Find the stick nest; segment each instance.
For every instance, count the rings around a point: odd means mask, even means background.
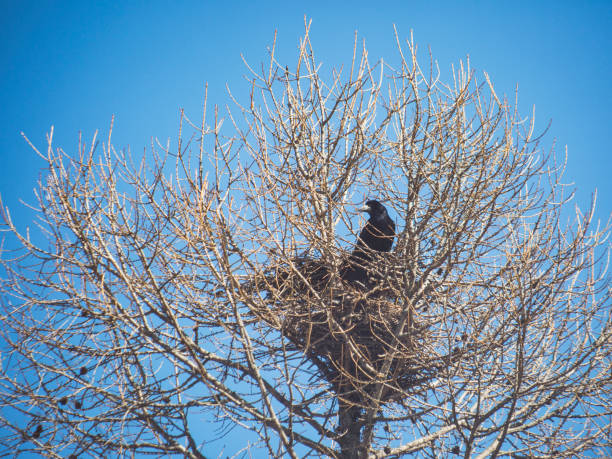
[[[405,397],[406,393],[414,393],[438,371],[430,356],[426,355],[428,331],[416,323],[413,312],[406,307],[396,293],[402,283],[398,270],[388,270],[373,277],[367,286],[350,284],[319,260],[303,257],[292,260],[291,265],[280,265],[269,269],[264,275],[250,281],[249,288],[263,300],[265,307],[252,307],[252,312],[269,325],[280,331],[295,348],[303,352],[317,367],[320,373],[344,399],[356,403],[374,395],[375,388],[383,384],[381,401],[386,402]],[[404,323],[400,333],[398,325]]]

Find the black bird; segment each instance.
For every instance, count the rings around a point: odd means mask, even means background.
[[[395,234],[395,224],[389,215],[384,205],[375,200],[368,200],[360,210],[368,213],[370,217],[366,224],[360,233],[355,247],[349,259],[348,264],[342,271],[342,278],[350,282],[358,282],[365,286],[369,284],[368,266],[372,261],[373,252],[390,252]]]

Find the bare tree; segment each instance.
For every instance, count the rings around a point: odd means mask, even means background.
[[[37,192],[38,236],[20,233],[3,206],[2,355],[0,381],[1,444],[7,453],[35,452],[50,457],[115,457],[146,453],[200,458],[211,454],[211,444],[234,431],[248,431],[243,444],[226,447],[222,454],[248,457],[258,451],[277,457],[377,458],[415,453],[422,457],[575,457],[609,453],[612,415],[610,285],[606,276],[609,226],[593,225],[593,210],[571,214],[555,154],[543,152],[533,133],[533,122],[496,94],[486,74],[481,82],[467,64],[453,70],[450,84],[441,83],[436,65],[420,68],[414,42],[398,43],[399,66],[370,65],[365,48],[356,47],[350,67],[327,73],[316,61],[306,28],[293,69],[277,61],[272,47],[269,63],[251,72],[252,96],[227,112],[224,135],[217,109],[196,125],[182,115],[177,148],[158,146],[139,159],[96,139],[69,154],[52,146],[52,131],[43,157],[49,166]],[[398,227],[393,252],[372,254],[369,286],[344,281],[341,272],[363,223],[351,209],[366,196],[384,201]]]

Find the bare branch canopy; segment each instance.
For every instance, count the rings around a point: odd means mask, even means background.
[[[496,94],[491,80],[462,63],[444,81],[434,61],[422,68],[414,41],[397,39],[398,59],[371,65],[366,48],[356,45],[350,65],[334,70],[315,60],[307,26],[292,66],[277,60],[274,47],[261,71],[247,66],[251,92],[246,99],[230,93],[233,105],[221,116],[217,107],[196,124],[182,115],[177,147],[156,146],[138,158],[111,145],[111,128],[105,141],[80,139],[78,152],[54,147],[52,130],[45,150],[37,151],[48,165],[37,191],[35,228],[23,233],[2,205],[0,372],[0,447],[15,454],[35,453],[48,457],[120,457],[145,454],[161,457],[286,457],[385,458],[411,454],[421,457],[592,457],[609,453],[612,424],[612,322],[608,265],[610,225],[594,221],[594,210],[579,211],[562,181],[564,166],[534,133],[533,119],[520,116],[516,103]],[[367,215],[355,211],[368,200]]]

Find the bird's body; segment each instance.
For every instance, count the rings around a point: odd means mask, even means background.
[[[356,246],[351,257],[359,257],[366,256],[365,246],[370,251],[389,252],[392,246],[395,235],[395,223],[391,220],[385,207],[380,202],[373,200],[369,200],[361,210],[369,213],[370,217],[368,221],[360,233]]]
[[[372,261],[372,257],[375,252],[390,252],[395,234],[395,224],[389,216],[385,207],[379,202],[375,200],[369,200],[361,210],[368,213],[370,217],[366,224],[360,233],[355,247],[348,261],[347,265],[342,272],[342,278],[352,283],[358,282],[365,287],[369,284],[369,274],[368,267]]]

